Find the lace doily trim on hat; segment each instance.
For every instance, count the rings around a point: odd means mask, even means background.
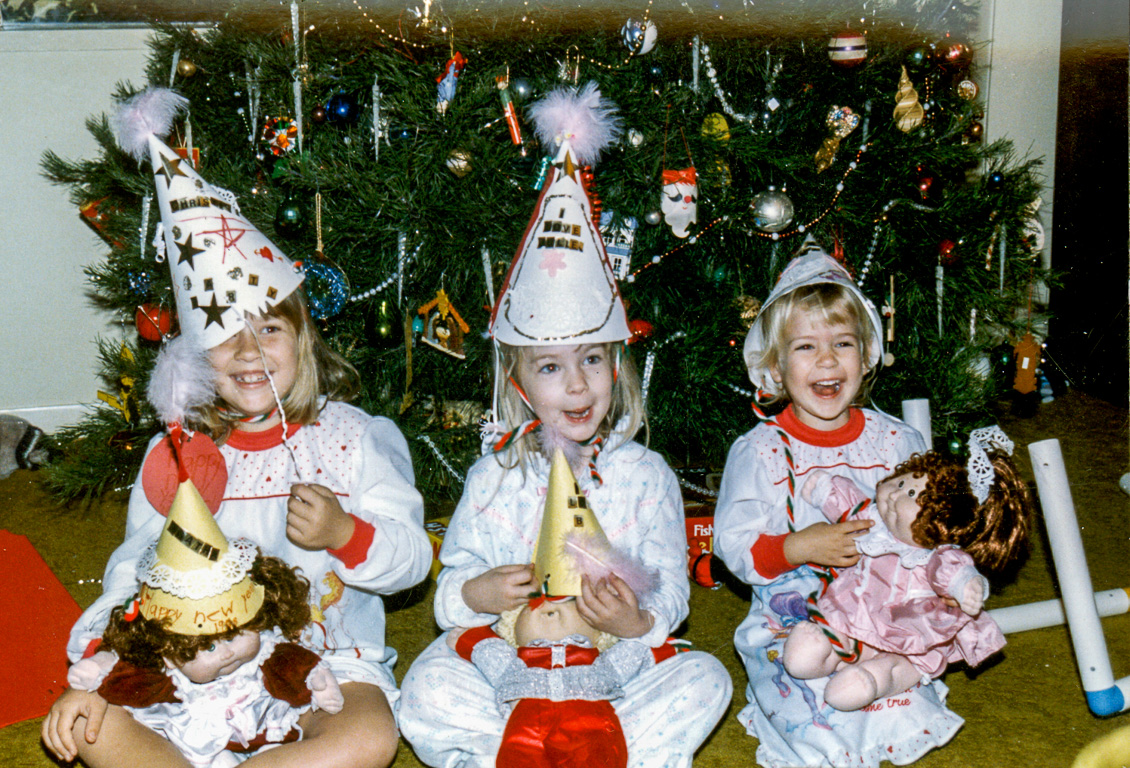
[[[254,542],[242,538],[231,541],[227,552],[219,556],[218,560],[209,567],[188,571],[175,570],[165,563],[157,561],[156,544],[150,546],[139,560],[138,568],[144,575],[143,582],[151,587],[184,599],[197,600],[209,598],[226,592],[246,577],[257,555],[257,547]]]
[[[995,477],[995,471],[987,453],[988,449],[997,448],[1011,456],[1014,446],[1013,441],[996,425],[973,430],[970,435],[969,444],[969,457],[966,467],[969,479],[970,487],[979,504],[983,504],[987,499]]]

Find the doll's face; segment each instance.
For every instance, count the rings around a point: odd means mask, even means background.
[[[904,473],[891,478],[879,484],[876,494],[876,506],[879,517],[898,540],[911,546],[922,547],[914,540],[911,530],[911,525],[917,518],[920,511],[919,499],[929,480],[926,474],[916,478],[912,473]]]
[[[194,683],[206,683],[233,672],[246,663],[256,658],[260,649],[260,636],[258,632],[244,631],[231,638],[215,641],[210,647],[200,651],[194,659],[182,665],[177,665],[183,674]]]
[[[545,601],[535,609],[523,608],[517,618],[515,625],[515,639],[519,646],[524,646],[535,640],[561,640],[572,634],[579,634],[587,637],[595,644],[599,632],[589,625],[580,615],[575,600],[558,602]]]

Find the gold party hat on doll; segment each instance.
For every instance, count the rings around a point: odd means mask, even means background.
[[[191,480],[182,478],[164,527],[156,543],[148,549],[139,563],[142,585],[139,594],[140,614],[149,619],[166,622],[165,628],[172,633],[195,636],[218,634],[245,625],[256,615],[264,600],[264,587],[251,581],[250,570],[258,552],[255,544],[243,538],[229,543]]]
[[[579,486],[563,452],[558,448],[552,460],[541,526],[534,550],[534,566],[535,578],[547,596],[580,596],[582,569],[578,567],[576,554],[568,551],[570,542],[580,540],[598,545],[592,548],[610,549],[607,538]]]

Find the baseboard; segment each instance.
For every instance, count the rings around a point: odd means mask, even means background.
[[[74,404],[68,405],[7,409],[0,409],[0,413],[12,414],[26,420],[46,433],[50,434],[62,427],[69,426],[76,424],[90,411],[93,405]]]

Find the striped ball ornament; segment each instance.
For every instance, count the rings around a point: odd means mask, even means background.
[[[829,39],[828,54],[831,61],[835,66],[845,69],[856,67],[864,62],[867,56],[867,44],[866,35],[849,30],[847,30]]]

